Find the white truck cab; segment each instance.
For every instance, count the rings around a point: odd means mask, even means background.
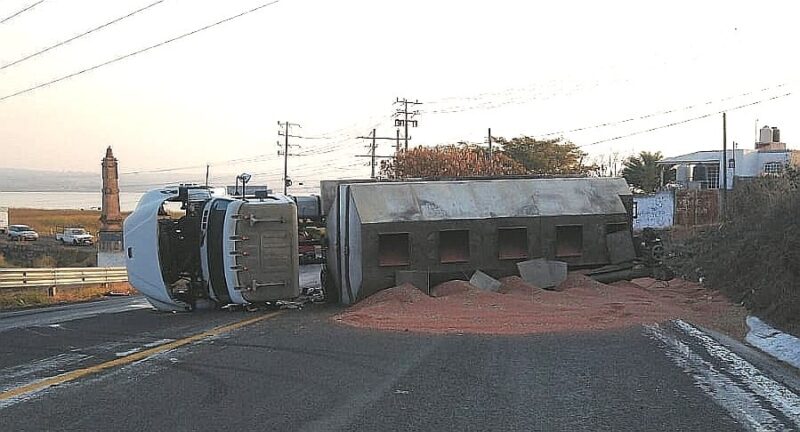
[[[135,209],[125,220],[123,231],[129,283],[146,297],[159,310],[182,311],[194,309],[197,300],[208,299],[220,306],[228,304],[252,304],[291,299],[299,296],[298,222],[296,204],[290,199],[281,195],[247,199],[228,196],[220,191],[194,186],[181,186],[152,190],[144,195]],[[177,213],[168,211],[165,205],[178,202],[181,208]]]

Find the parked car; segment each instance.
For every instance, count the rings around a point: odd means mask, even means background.
[[[33,241],[38,240],[39,236],[38,233],[28,226],[26,225],[10,225],[8,228],[8,240],[24,241],[29,240]]]
[[[56,240],[61,242],[62,244],[83,245],[90,245],[94,244],[94,237],[83,228],[77,227],[66,227],[59,230],[55,235]]]

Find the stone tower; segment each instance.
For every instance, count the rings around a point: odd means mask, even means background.
[[[122,222],[123,218],[120,211],[118,176],[117,159],[114,158],[110,145],[102,162],[102,178],[103,182],[102,197],[102,208],[100,220],[101,224],[98,239],[98,267],[124,266]]]
[[[106,155],[101,164],[103,185],[102,194],[102,202],[101,225],[100,232],[121,232],[123,219],[120,212],[118,177],[117,160],[113,155],[110,145],[106,150]]]

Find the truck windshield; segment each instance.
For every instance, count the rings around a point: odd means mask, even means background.
[[[76,235],[81,235],[86,234],[86,231],[83,229],[78,228],[80,229],[72,229],[70,230],[71,234]]]

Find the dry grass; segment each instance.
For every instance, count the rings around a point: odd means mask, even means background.
[[[0,309],[12,309],[36,306],[79,302],[105,297],[109,292],[120,293],[127,293],[131,294],[135,292],[127,283],[115,283],[108,286],[98,285],[79,287],[58,287],[55,296],[49,297],[46,292],[40,291],[17,292],[11,293],[0,293]]]
[[[57,226],[71,226],[75,227],[80,226],[85,228],[92,233],[96,233],[99,229],[100,221],[100,212],[95,210],[47,210],[20,208],[11,208],[9,211],[9,224],[22,224],[30,226],[42,235],[49,235],[55,232]]]

